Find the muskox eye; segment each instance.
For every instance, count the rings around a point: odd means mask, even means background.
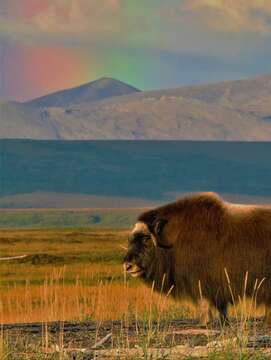
[[[145,244],[148,243],[151,237],[148,235],[144,235],[142,238],[142,242]]]

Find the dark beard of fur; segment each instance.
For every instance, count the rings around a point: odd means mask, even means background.
[[[170,291],[171,295],[174,295],[175,282],[174,279],[172,266],[173,264],[172,257],[172,253],[170,250],[166,250],[155,248],[149,256],[148,266],[145,270],[143,276],[142,274],[142,279],[148,286],[153,287],[154,290],[160,292],[167,293]]]

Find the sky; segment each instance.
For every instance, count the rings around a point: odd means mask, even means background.
[[[271,0],[0,0],[0,100],[25,101],[55,91],[79,85],[104,76],[116,78],[144,90],[176,87],[189,84],[195,84],[243,78],[267,73],[271,73]]]

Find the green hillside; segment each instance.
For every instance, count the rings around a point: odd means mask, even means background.
[[[270,163],[271,143],[234,142],[140,141],[41,141],[16,140],[1,140],[0,145],[0,197],[22,194],[31,194],[35,192],[47,192],[101,196],[109,201],[108,205],[105,200],[103,207],[111,207],[110,197],[120,197],[128,199],[146,199],[150,201],[166,201],[172,198],[171,194],[196,191],[213,191],[230,194],[266,196],[271,195],[271,170]],[[16,207],[16,203],[13,198],[12,207]],[[130,207],[128,202],[124,207]],[[7,203],[4,207],[9,207]]]
[[[118,228],[118,229],[130,227],[135,221],[137,216],[141,210],[139,209],[99,209],[95,210],[85,210],[83,211],[67,210],[0,210],[0,228],[69,228],[76,227],[80,228],[84,227],[101,228]]]

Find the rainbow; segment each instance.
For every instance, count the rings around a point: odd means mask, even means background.
[[[110,49],[100,50],[88,48],[84,49],[77,47],[58,45],[25,45],[14,43],[4,46],[4,54],[2,57],[2,67],[0,81],[0,97],[9,100],[24,101],[30,99],[55,91],[76,86],[96,79],[104,76],[116,78],[138,87],[144,88],[144,74],[141,62],[133,54],[129,54],[129,51],[120,49]],[[49,0],[8,0],[5,10],[6,16],[12,19],[18,18],[26,22],[30,21],[35,15],[47,9],[49,5]]]

